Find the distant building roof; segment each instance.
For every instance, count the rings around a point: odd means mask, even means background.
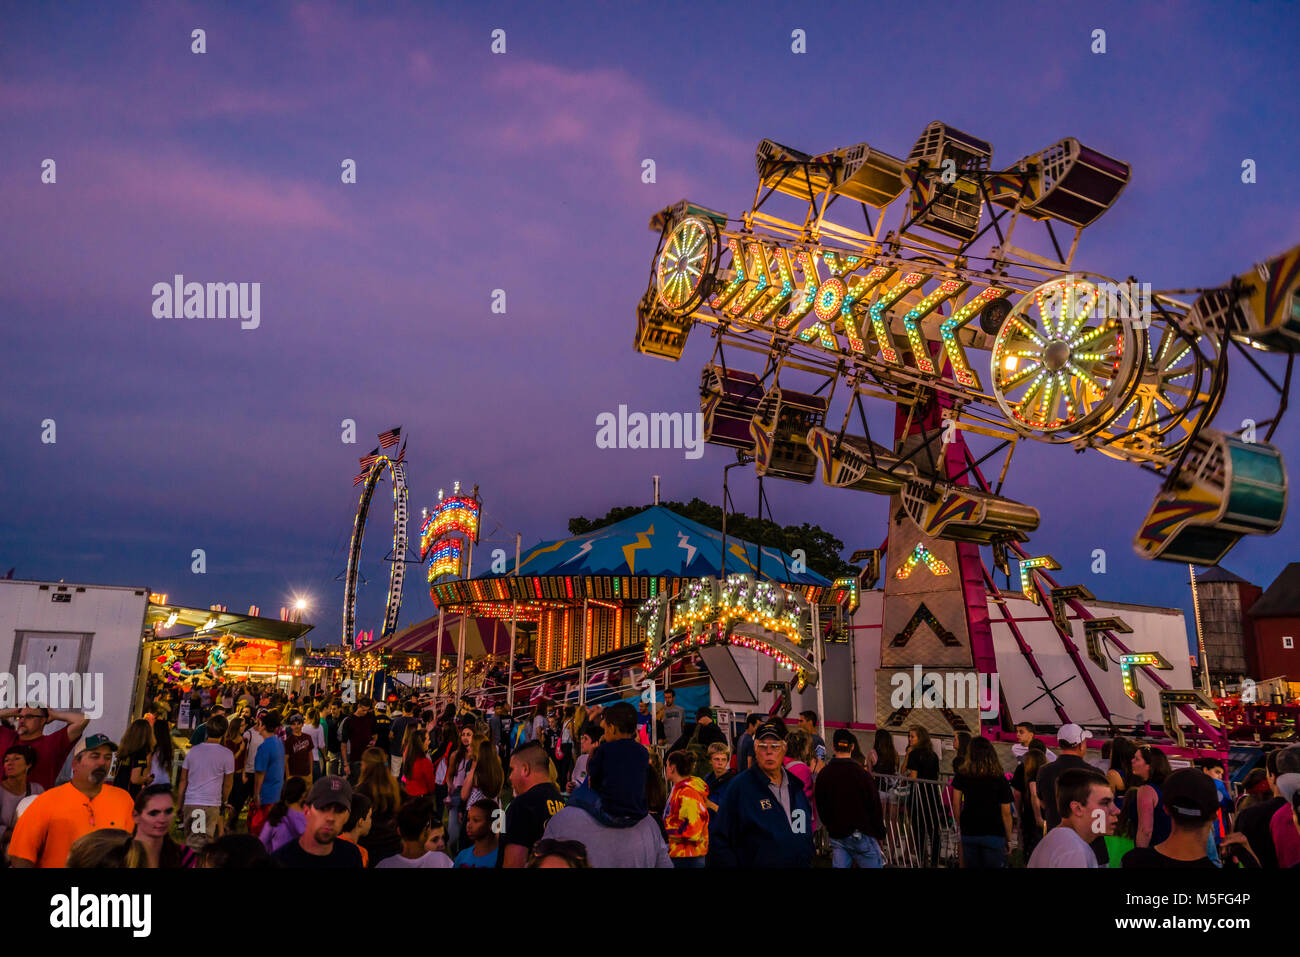
[[[1196,577],[1197,583],[1208,583],[1223,582],[1247,584],[1252,584],[1225,568],[1215,566],[1196,570]]]
[[[1248,614],[1252,617],[1267,617],[1271,618],[1286,617],[1300,617],[1300,562],[1291,562],[1279,575],[1251,608]]]

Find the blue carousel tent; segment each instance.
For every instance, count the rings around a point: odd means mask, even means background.
[[[572,538],[538,544],[521,555],[519,576],[561,576],[666,576],[680,578],[718,577],[722,572],[723,539],[720,532],[690,520],[662,506],[652,506],[633,517]],[[726,541],[726,572],[743,572],[784,584],[829,586],[832,582],[812,570],[794,572],[795,558],[781,550],[746,542],[729,535]]]
[[[521,554],[517,576],[512,562],[503,573],[485,573],[468,580],[450,580],[431,586],[432,597],[439,607],[457,608],[470,607],[475,615],[507,610],[496,605],[510,600],[579,603],[585,598],[601,600],[645,600],[662,588],[676,588],[679,581],[720,576],[723,568],[722,534],[663,507],[654,505],[625,520],[576,537],[537,544]],[[812,570],[795,571],[795,558],[775,547],[763,547],[728,536],[726,543],[726,573],[743,572],[797,589],[807,601],[826,592],[833,583]]]

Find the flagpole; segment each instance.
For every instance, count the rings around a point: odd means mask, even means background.
[[[513,673],[515,652],[517,609],[517,598],[512,598],[512,606],[507,685],[507,711],[513,717]],[[516,560],[514,574],[517,580],[520,558],[521,533],[516,534]]]

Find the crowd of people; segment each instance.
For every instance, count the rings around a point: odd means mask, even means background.
[[[789,722],[776,715],[750,715],[734,749],[707,707],[689,719],[670,688],[661,704],[553,705],[543,700],[517,720],[502,701],[483,711],[466,699],[436,712],[413,696],[347,702],[323,687],[302,696],[253,685],[229,685],[197,691],[187,703],[196,725],[187,742],[168,724],[179,703],[176,689],[163,687],[116,743],[104,734],[85,735],[84,716],[29,707],[0,713],[4,774],[0,782],[0,848],[10,866],[383,868],[658,867],[668,868],[881,867],[890,862],[900,831],[920,867],[938,865],[943,835],[956,836],[956,864],[989,869],[1020,862],[1031,868],[1300,866],[1300,746],[1273,751],[1233,796],[1216,758],[1174,772],[1161,748],[1118,737],[1089,752],[1089,733],[1070,723],[1059,728],[1053,753],[1027,724],[1018,726],[1014,768],[1005,767],[992,740],[960,733],[954,742],[951,779],[941,774],[940,753],[923,727],[909,729],[907,750],[898,755],[892,734],[879,729],[867,753],[850,729],[835,729],[829,750],[812,711]],[[71,780],[54,784],[70,753]]]

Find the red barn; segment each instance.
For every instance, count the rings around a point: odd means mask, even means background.
[[[1300,684],[1300,562],[1289,563],[1248,612],[1253,623],[1254,640],[1248,654],[1251,669],[1258,681],[1281,676],[1293,684]]]

